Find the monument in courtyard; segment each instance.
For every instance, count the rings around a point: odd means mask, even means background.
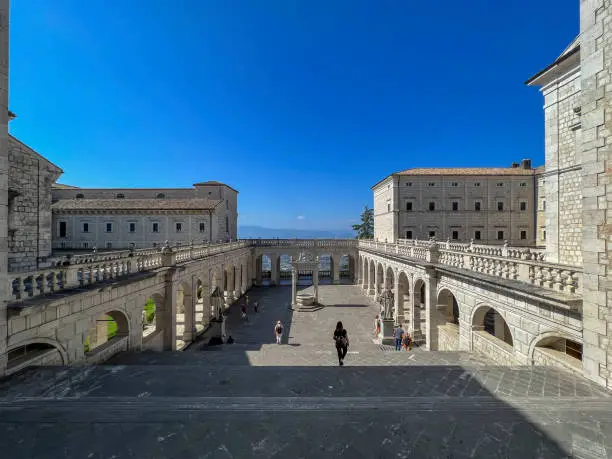
[[[318,287],[319,265],[320,261],[318,256],[316,257],[312,254],[308,252],[301,252],[296,259],[291,257],[290,261],[292,276],[292,307],[301,306],[311,306],[318,303]],[[313,286],[313,294],[303,292],[298,294],[297,289],[297,283],[300,272],[312,272]]]

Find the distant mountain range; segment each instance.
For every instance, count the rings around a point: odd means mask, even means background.
[[[261,238],[278,238],[285,239],[289,238],[310,239],[315,238],[319,239],[332,238],[354,238],[355,236],[354,231],[332,230],[319,230],[297,229],[275,229],[256,226],[240,225],[238,227],[238,237],[242,239]]]

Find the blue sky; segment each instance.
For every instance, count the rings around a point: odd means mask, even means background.
[[[13,0],[11,14],[10,107],[19,117],[9,125],[12,133],[65,170],[59,182],[88,187],[184,187],[203,180],[222,180],[239,190],[240,223],[280,228],[347,229],[373,197],[369,187],[393,171],[422,166],[505,166],[526,156],[543,163],[543,128],[542,97],[536,89],[524,86],[524,81],[552,61],[578,33],[579,0],[362,1],[358,0],[128,0]]]

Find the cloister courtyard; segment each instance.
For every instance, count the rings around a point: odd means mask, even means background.
[[[259,301],[259,313],[249,308],[249,322],[242,321],[238,303],[228,309],[227,332],[236,343],[208,347],[206,333],[183,352],[122,353],[103,365],[29,368],[0,382],[0,447],[3,457],[165,458],[184,457],[219,458],[243,457],[282,458],[342,457],[352,458],[429,457],[574,457],[603,458],[612,453],[612,402],[609,392],[573,373],[543,366],[497,366],[474,352],[430,352],[417,348],[407,352],[395,352],[394,347],[373,343],[374,317],[380,308],[355,285],[321,285],[319,307],[306,312],[289,309],[291,287],[255,287],[248,292],[249,302]],[[340,319],[348,330],[351,342],[345,367],[338,367],[332,340],[333,327]],[[278,319],[286,325],[282,345],[274,343],[273,327]]]

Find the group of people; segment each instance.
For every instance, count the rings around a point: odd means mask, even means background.
[[[241,318],[244,320],[248,322],[248,320],[247,309],[249,305],[249,300],[248,295],[244,295],[243,300],[241,303]],[[259,302],[256,300],[253,304],[253,308],[255,313],[257,313],[259,308]]]
[[[400,325],[396,325],[394,330],[395,348],[397,351],[406,350],[411,350],[413,342],[412,337]],[[374,335],[379,337],[381,330],[381,322],[380,315],[377,315],[375,319],[375,328]]]

